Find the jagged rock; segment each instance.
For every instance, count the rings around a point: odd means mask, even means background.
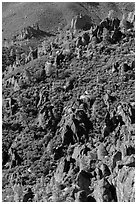
[[[106,177],[110,175],[111,173],[107,165],[106,164],[102,164],[100,168],[104,177]]]
[[[119,151],[115,153],[112,157],[112,169],[114,169],[116,167],[117,161],[121,161],[122,159],[122,153]]]
[[[18,176],[20,181],[25,169],[29,165],[27,176],[23,176],[23,186],[31,185],[36,192],[35,202],[45,201],[74,202],[75,200],[79,202],[130,201],[134,201],[135,194],[134,185],[135,157],[135,104],[134,100],[135,60],[134,30],[129,30],[124,33],[125,37],[115,44],[108,44],[110,34],[115,42],[113,30],[111,34],[106,30],[103,35],[104,41],[103,43],[98,30],[99,36],[90,36],[90,31],[86,34],[80,31],[77,35],[82,37],[83,42],[82,44],[83,48],[76,50],[76,36],[67,36],[66,31],[62,30],[57,34],[55,29],[55,36],[47,37],[44,43],[40,35],[36,39],[32,44],[37,49],[28,53],[28,45],[32,43],[29,40],[17,42],[16,39],[9,48],[4,49],[2,55],[4,65],[3,70],[3,98],[5,99],[12,96],[18,99],[21,95],[25,100],[23,104],[20,99],[16,113],[10,116],[8,105],[3,104],[3,114],[4,122],[3,127],[2,149],[5,158],[7,157],[6,166],[3,165],[4,178],[3,187],[3,201],[9,202],[14,200],[10,196],[11,192],[9,190],[10,186],[9,179],[15,182]],[[88,129],[88,124],[84,123],[89,131],[87,137],[87,142],[84,137],[82,140],[72,139],[69,131],[65,135],[67,140],[63,143],[63,130],[67,124],[76,133],[72,124],[72,120],[71,116],[76,113],[78,108],[83,109],[91,122]],[[125,127],[121,123],[119,128],[104,138],[101,138],[101,134],[106,112],[106,107],[103,102],[103,96],[107,90],[111,93],[115,93],[116,99],[113,104],[110,99],[109,110],[110,114],[116,109],[116,114],[122,118],[125,123]],[[54,106],[52,115],[45,106],[43,115],[46,127],[44,128],[38,128],[36,118],[40,110],[44,105],[37,106],[40,99],[40,91],[45,87],[50,97],[42,96],[50,101]],[[17,153],[23,158],[22,163],[14,168],[8,169],[11,166],[8,160],[9,149],[14,139],[21,134],[21,140],[17,142]],[[44,68],[46,62],[53,62],[56,57],[56,53],[61,51],[65,57],[66,56],[60,67],[55,66],[59,70],[52,70],[50,78],[46,77]],[[89,104],[87,100],[81,100],[81,106],[78,100],[85,91],[94,96],[93,104]],[[23,66],[11,66],[15,61],[12,49],[17,49],[17,60],[21,56],[20,62]],[[38,32],[34,33],[30,27],[28,35],[32,35],[30,38],[40,33]],[[19,176],[15,175],[12,179],[12,172],[19,172]],[[77,52],[82,55],[80,59],[76,59]],[[44,180],[39,182],[41,174],[44,176]],[[82,117],[80,117],[80,113],[76,114],[82,123]],[[92,60],[85,55],[91,54]],[[33,169],[36,176],[34,180],[34,175],[31,169]],[[27,69],[29,73],[22,74]],[[16,76],[17,83],[13,84]],[[132,106],[132,102],[134,102],[134,106],[132,110]],[[52,73],[58,71],[57,75]],[[74,76],[75,81],[71,81]],[[70,8],[72,4],[68,4]],[[20,114],[24,115],[20,118]],[[20,113],[21,109],[24,112]],[[116,106],[120,103],[119,107]]]
[[[97,167],[95,170],[97,180],[99,180],[103,178],[103,175],[101,170],[99,170],[101,169]]]
[[[91,151],[89,147],[84,145],[80,146],[76,146],[73,151],[72,158],[74,158],[76,161],[76,166],[78,166],[80,170],[82,170],[89,171],[91,168],[92,159],[93,161],[97,160],[97,154],[95,149],[94,149]]]
[[[72,185],[70,189],[70,194],[69,194],[71,198],[75,200],[77,192],[80,191],[79,185],[78,187],[76,184],[72,183]]]
[[[129,156],[126,156],[122,161],[122,162],[124,166],[135,167],[135,156],[133,155]]]
[[[127,156],[129,156],[133,154],[135,154],[135,148],[133,146],[129,145],[128,141],[126,142],[125,143],[121,145],[122,159],[123,159]]]
[[[107,146],[107,150],[112,156],[114,152],[115,152],[116,148],[114,145],[110,144]]]
[[[135,202],[135,189],[134,185],[135,181],[134,177],[135,175],[135,169],[133,167],[129,167],[123,166],[123,168],[119,170],[118,175],[116,181],[116,190],[118,202]]]
[[[97,163],[95,162],[98,160],[94,160],[94,159],[90,161],[90,172],[94,171],[96,168]]]
[[[75,32],[80,29],[87,30],[91,27],[91,21],[89,16],[80,14],[80,15],[75,16],[72,20],[71,23],[71,29],[74,29]]]
[[[79,160],[79,166],[80,172],[82,170],[89,171],[90,169],[90,158],[89,157],[84,155],[85,156],[80,157]]]
[[[92,149],[89,153],[91,160],[97,160],[98,156],[97,155],[97,151],[94,147],[94,149]]]
[[[73,159],[77,160],[80,154],[81,148],[79,145],[75,147],[73,151],[72,158],[75,158]]]
[[[108,154],[108,153],[104,145],[105,144],[100,144],[97,151],[97,155],[99,160],[101,160],[105,158],[105,156],[109,155]]]
[[[73,170],[71,168],[70,170],[70,165],[68,164],[67,166],[66,159],[65,158],[61,158],[61,159],[57,167],[56,171],[54,175],[54,177],[57,183],[58,181],[59,183],[64,181],[65,177],[67,176],[67,177],[71,176]]]
[[[97,159],[97,154],[92,151],[93,152],[90,151],[88,155],[89,156],[83,155],[79,160],[79,164],[80,170],[85,170],[89,172],[94,170],[95,168],[95,162]]]
[[[103,178],[102,179],[97,181],[97,184],[95,188],[93,193],[96,201],[99,202],[112,202],[113,200],[112,194],[110,190],[111,185],[109,183],[107,180],[108,179]]]
[[[122,144],[121,147],[122,158],[123,160],[126,155],[127,157],[127,147],[126,143]]]
[[[76,181],[78,186],[79,186],[81,190],[85,190],[86,192],[90,192],[90,191],[89,187],[91,183],[90,179],[92,178],[92,174],[91,174],[87,172],[82,170],[82,172],[81,170],[77,176]]]
[[[79,191],[76,195],[76,199],[75,202],[86,202],[87,200],[87,198],[86,191],[82,190],[83,191]]]

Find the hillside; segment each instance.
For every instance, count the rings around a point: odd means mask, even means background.
[[[126,21],[124,29],[119,24],[125,8],[127,12],[134,11],[134,3],[86,2],[55,2],[51,3],[37,2],[30,3],[26,2],[5,3],[2,6],[2,19],[3,39],[7,39],[9,45],[3,45],[2,50],[2,144],[2,202],[105,202],[135,202],[135,31],[134,22]],[[91,22],[99,27],[98,33],[93,24],[93,30],[78,30],[72,34],[67,31],[71,19],[80,13],[85,14],[91,18]],[[100,22],[107,17],[109,10],[114,10],[118,18],[115,25],[113,19],[109,19],[109,26],[104,27],[102,31]],[[28,28],[26,37],[19,38],[19,34],[23,28]],[[38,23],[39,28],[31,26]]]
[[[2,12],[3,10],[2,17],[3,38],[8,38],[16,34],[23,28],[31,25],[37,22],[39,23],[41,30],[51,32],[49,31],[53,31],[56,32],[58,27],[62,27],[66,26],[71,23],[70,22],[72,18],[73,17],[79,13],[81,13],[86,14],[90,16],[94,23],[98,23],[102,20],[101,19],[105,18],[108,13],[108,11],[112,9],[116,11],[120,19],[122,14],[121,11],[123,8],[127,8],[130,12],[134,10],[134,3],[85,3],[81,2],[83,3],[76,2],[78,3],[67,2],[61,3],[57,2],[42,3],[35,2],[31,3],[27,2],[14,3],[10,3],[6,2],[2,4]]]

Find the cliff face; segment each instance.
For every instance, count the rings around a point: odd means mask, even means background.
[[[135,32],[133,24],[129,29],[122,31],[122,35],[116,42],[112,41],[113,31],[111,31],[105,37],[101,36],[100,41],[92,36],[88,42],[84,41],[84,45],[76,47],[78,37],[85,35],[85,31],[80,31],[73,36],[69,36],[64,28],[77,13],[89,14],[94,23],[99,25],[100,20],[106,17],[110,9],[115,10],[119,15],[120,20],[122,8],[126,8],[130,11],[134,10],[134,3],[60,3],[56,2],[52,3],[3,3],[3,39],[8,37],[9,45],[2,48],[2,56],[3,62],[2,91],[3,102],[2,113],[2,128],[3,132],[2,141],[2,160],[3,172],[2,189],[3,201],[12,202],[20,202],[28,196],[30,200],[38,202],[72,202],[76,201],[81,202],[135,202],[135,188],[134,184],[135,180]],[[14,42],[11,42],[13,37],[18,35],[24,27],[27,28],[26,38],[14,38]],[[60,55],[59,64],[56,71],[55,65],[51,63],[62,49],[64,53]],[[51,75],[47,77],[45,69],[47,61],[51,69]],[[34,27],[31,25],[38,22],[39,28],[35,25]],[[58,25],[62,25],[61,29],[57,31]],[[89,30],[87,35],[92,35]]]

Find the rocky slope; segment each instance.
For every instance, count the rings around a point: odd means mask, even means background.
[[[134,31],[130,29],[120,41],[114,44],[107,43],[103,48],[103,42],[94,44],[90,50],[91,56],[88,56],[83,50],[83,56],[79,58],[75,55],[75,39],[66,38],[66,31],[62,30],[56,34],[56,28],[60,22],[64,25],[77,12],[88,10],[95,23],[100,21],[106,15],[108,7],[117,9],[120,17],[120,10],[128,4],[122,4],[95,3],[91,5],[76,3],[61,4],[57,3],[31,3],[31,11],[36,10],[35,15],[39,15],[40,28],[45,31],[51,33],[51,29],[55,36],[38,37],[36,42],[36,38],[32,39],[26,43],[26,40],[22,41],[20,45],[13,45],[7,48],[3,47],[3,87],[2,91],[3,97],[2,127],[3,131],[2,142],[3,170],[2,195],[5,202],[22,201],[28,187],[30,187],[35,195],[32,201],[41,202],[72,202],[76,201],[101,202],[135,202],[135,143],[135,130],[134,111],[129,110],[131,105],[134,110],[135,96],[135,40]],[[43,69],[49,58],[48,52],[44,55],[16,68],[10,72],[9,67],[12,62],[10,55],[11,48],[21,49],[27,53],[30,43],[34,48],[43,42],[46,38],[46,46],[48,50],[49,43],[55,39],[60,49],[70,43],[71,56],[63,64],[59,71],[57,78],[53,76],[48,78],[43,76]],[[88,138],[81,138],[81,141],[72,142],[70,139],[63,141],[63,128],[71,123],[71,118],[70,109],[78,109],[78,97],[83,95],[86,90],[95,101],[88,115],[87,123],[89,124]],[[10,37],[14,35],[24,26],[32,25],[37,18],[30,13],[29,3],[20,3],[3,4],[3,37]],[[106,104],[104,102],[104,96],[108,90],[114,101],[109,101],[110,108],[109,112],[111,116],[117,109],[119,104],[123,102],[127,108],[126,112],[132,111],[130,125],[126,123],[116,128],[106,136],[102,136],[102,132],[105,124],[106,114],[108,112]],[[54,120],[50,120],[50,114],[45,120],[44,128],[37,125],[38,121],[39,111],[37,107],[37,92],[39,93],[44,86],[49,98],[50,104],[46,103],[47,107],[52,103],[54,116]],[[6,85],[6,80],[14,76],[19,79],[24,73],[26,69],[31,75],[31,78],[25,76],[25,80],[19,81],[19,87],[11,85]],[[17,163],[12,163],[13,158],[10,155],[11,148],[16,149]],[[15,101],[12,110],[8,105],[5,99],[12,97]],[[126,62],[133,69],[122,71],[121,65]],[[113,71],[113,66],[117,61],[119,65],[117,71]],[[73,85],[64,90],[67,81],[72,82]],[[8,22],[9,17],[10,18],[11,28]],[[130,3],[130,10],[134,9]],[[52,17],[51,28],[49,22]],[[28,16],[24,21],[24,15]],[[43,10],[42,14],[38,11]],[[7,30],[11,29],[10,34]],[[65,10],[65,16],[62,14]],[[52,15],[53,10],[55,15]]]
[[[17,34],[21,29],[25,27],[30,26],[34,23],[38,22],[42,31],[55,32],[57,27],[60,26],[61,28],[70,24],[70,20],[76,15],[79,13],[86,14],[90,16],[92,21],[95,23],[99,23],[103,18],[105,18],[108,13],[108,11],[112,9],[116,12],[118,17],[121,18],[122,16],[122,12],[121,12],[123,8],[127,9],[129,11],[133,11],[134,9],[134,4],[133,2],[121,3],[97,3],[71,2],[65,2],[60,4],[59,2],[52,2],[44,3],[32,2],[34,3],[26,2],[18,2],[10,3],[6,2],[2,4],[2,18],[3,38],[10,38]]]

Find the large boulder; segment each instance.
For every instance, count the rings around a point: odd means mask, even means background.
[[[76,179],[77,185],[81,188],[79,189],[84,190],[88,193],[90,193],[90,191],[89,187],[91,183],[92,174],[83,170],[79,172]]]
[[[91,21],[90,17],[89,16],[80,14],[81,15],[78,15],[72,19],[71,24],[71,28],[75,30],[89,30],[90,29],[92,24]]]

